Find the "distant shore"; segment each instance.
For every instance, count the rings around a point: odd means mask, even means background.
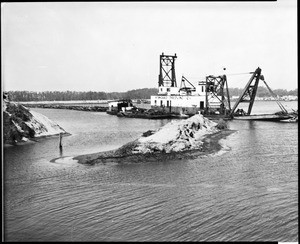
[[[83,111],[102,112],[106,112],[108,108],[108,106],[100,106],[88,104],[89,105],[81,105],[83,104],[78,105],[74,105],[58,104],[25,104],[23,105],[29,108],[42,108],[59,109],[63,109],[76,110]]]
[[[216,153],[222,149],[220,142],[220,140],[225,138],[235,132],[235,130],[224,129],[213,134],[206,135],[202,142],[204,142],[201,149],[197,150],[188,150],[180,152],[165,153],[157,152],[159,153],[136,154],[130,153],[132,148],[136,145],[136,141],[130,142],[119,148],[115,150],[113,150],[91,154],[77,156],[72,159],[77,160],[79,164],[92,165],[100,163],[104,164],[115,163],[135,163],[144,162],[172,160],[181,159],[190,159],[195,158],[200,156],[204,156]],[[51,160],[55,161],[56,159]]]

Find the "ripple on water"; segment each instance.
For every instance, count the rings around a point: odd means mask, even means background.
[[[67,156],[63,156],[65,157],[55,158],[57,159],[53,159],[49,162],[56,164],[61,165],[72,165],[79,162],[78,161],[78,160],[73,159],[73,157]]]
[[[51,110],[55,120],[74,135],[64,139],[64,152],[67,156],[58,158],[57,139],[51,139],[32,144],[5,148],[5,177],[5,233],[7,241],[173,241],[298,241],[298,153],[297,126],[289,124],[267,123],[230,122],[231,129],[239,131],[227,137],[221,144],[225,144],[226,153],[213,156],[201,157],[191,160],[180,160],[122,165],[98,165],[94,167],[87,167],[76,162],[71,156],[81,154],[97,152],[110,145],[118,146],[130,141],[143,132],[164,125],[157,121],[121,119],[103,114],[91,114],[79,111]]]

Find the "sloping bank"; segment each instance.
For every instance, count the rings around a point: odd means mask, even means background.
[[[96,163],[110,163],[139,162],[191,158],[214,153],[221,149],[219,142],[220,139],[224,138],[234,132],[234,131],[228,129],[226,124],[222,119],[217,123],[205,118],[201,115],[197,114],[185,120],[173,121],[155,131],[150,131],[146,132],[137,140],[130,142],[115,150],[86,155],[82,155],[72,158],[80,163],[92,165]]]
[[[41,114],[28,109],[21,104],[9,101],[6,99],[4,99],[3,108],[3,138],[4,144],[10,144],[15,145],[19,143],[25,142],[29,140],[34,140],[38,138],[44,137],[61,134],[68,134],[65,130],[56,123],[45,116]]]

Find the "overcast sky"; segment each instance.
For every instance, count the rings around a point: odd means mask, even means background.
[[[52,91],[56,90],[121,92],[133,89],[157,87],[159,70],[159,56],[162,52],[172,55],[177,54],[176,65],[177,82],[179,86],[182,74],[192,82],[202,79],[207,75],[220,75],[224,66],[227,70],[229,87],[244,87],[251,75],[230,75],[233,74],[251,72],[260,67],[267,83],[273,89],[280,88],[290,90],[297,88],[297,0],[280,0],[276,2],[131,2],[57,2],[1,3],[2,85],[4,90]]]

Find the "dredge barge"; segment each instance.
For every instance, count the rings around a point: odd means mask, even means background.
[[[121,117],[137,118],[156,119],[174,118],[185,119],[195,114],[200,113],[209,118],[220,118],[229,119],[230,110],[230,102],[226,75],[216,76],[211,75],[206,77],[206,80],[198,82],[195,87],[186,77],[182,76],[180,88],[177,85],[175,71],[175,60],[177,57],[175,53],[175,56],[162,54],[160,57],[160,69],[158,85],[158,94],[154,96],[151,96],[151,109],[148,110],[136,108],[127,102],[125,106],[122,101],[117,102],[117,104],[110,103],[107,113],[112,114],[116,114]]]
[[[151,105],[152,109],[188,115],[189,116],[199,113],[210,119],[226,119],[253,120],[276,121],[291,120],[298,122],[298,113],[295,117],[295,113],[289,113],[279,101],[274,93],[267,84],[263,76],[259,67],[253,72],[249,72],[252,76],[244,88],[242,93],[232,108],[231,109],[230,97],[228,87],[227,79],[226,75],[213,76],[213,75],[206,76],[206,79],[197,83],[195,87],[186,77],[182,76],[180,87],[177,87],[175,73],[175,60],[177,56],[165,55],[163,52],[160,56],[160,70],[158,86],[158,96],[151,96]],[[270,93],[274,98],[281,110],[281,111],[274,114],[264,114],[252,115],[251,112],[255,99],[258,86],[260,80],[262,80]],[[237,109],[240,104],[245,102],[249,104],[247,113],[242,109]]]
[[[151,96],[151,109],[143,109],[133,106],[131,101],[127,100],[122,100],[109,103],[109,108],[107,113],[114,114],[121,117],[153,119],[180,118],[187,118],[198,113],[203,114],[203,116],[213,120],[221,118],[225,120],[233,119],[246,120],[256,120],[277,121],[288,120],[296,117],[288,112],[278,100],[275,95],[265,81],[263,76],[259,67],[253,72],[249,72],[252,76],[244,88],[242,93],[232,108],[231,107],[227,78],[225,74],[216,76],[212,75],[206,76],[204,80],[200,80],[194,85],[183,75],[181,79],[181,83],[179,87],[177,85],[175,70],[175,65],[176,55],[165,55],[163,52],[160,56],[160,69],[158,79],[158,94]],[[279,113],[271,114],[251,115],[252,108],[254,103],[259,81],[262,80],[278,104],[281,110]],[[242,109],[238,109],[239,103],[249,103],[247,113]]]

